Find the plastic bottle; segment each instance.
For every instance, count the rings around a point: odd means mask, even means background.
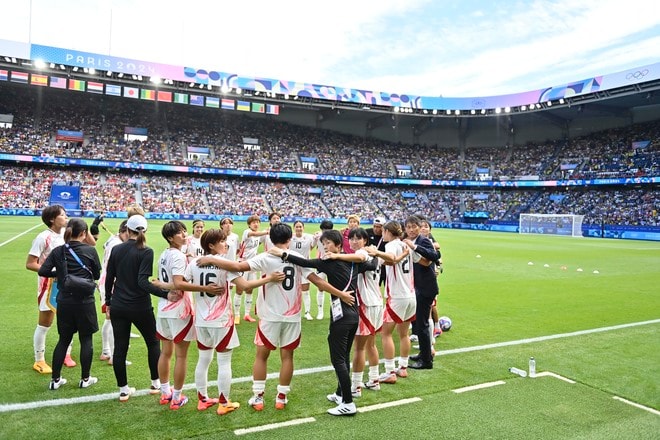
[[[527,376],[527,372],[523,370],[519,369],[515,367],[508,368],[511,373],[518,375],[522,377],[526,377]]]
[[[529,362],[529,377],[531,378],[535,378],[536,376],[536,362],[534,357],[530,357]]]

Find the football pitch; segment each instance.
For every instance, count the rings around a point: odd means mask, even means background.
[[[303,321],[302,343],[295,355],[296,370],[286,410],[274,410],[279,360],[277,352],[270,357],[265,411],[255,413],[249,406],[255,323],[242,322],[237,328],[242,345],[233,351],[232,400],[242,403],[238,411],[219,417],[213,409],[197,412],[194,379],[197,350],[191,343],[186,384],[190,403],[177,412],[159,405],[157,397],[146,395],[149,382],[145,348],[141,339],[133,339],[127,358],[133,362],[127,369],[130,384],[139,390],[127,403],[120,403],[112,368],[98,359],[101,349],[100,333],[95,334],[92,373],[100,382],[89,389],[78,389],[79,367],[62,370],[69,383],[56,391],[47,390],[50,377],[33,372],[32,336],[36,325],[36,275],[24,268],[31,241],[45,227],[37,217],[0,217],[0,244],[2,287],[0,364],[5,386],[0,401],[0,438],[160,438],[307,438],[321,436],[339,439],[421,438],[658,439],[660,424],[660,242],[540,236],[474,231],[433,229],[443,254],[444,273],[440,275],[439,314],[451,317],[454,327],[437,339],[434,370],[409,371],[409,376],[376,391],[364,390],[356,402],[359,413],[354,417],[336,418],[325,413],[333,405],[325,399],[337,386],[327,350],[328,300],[324,320]],[[163,221],[149,220],[148,245],[158,254],[167,246],[159,231]],[[509,373],[510,366],[525,369],[532,355],[536,360],[539,377],[525,378]],[[46,358],[49,363],[57,337],[55,326],[48,333]],[[209,393],[215,394],[216,362],[209,371]],[[109,219],[106,225],[115,232],[120,221]],[[78,359],[79,344],[74,337],[73,359]],[[240,235],[245,226],[237,222],[233,231]],[[305,232],[315,233],[319,226],[309,224]],[[101,230],[99,251],[108,234]],[[317,296],[312,288],[312,311]],[[207,229],[218,224],[207,222]]]

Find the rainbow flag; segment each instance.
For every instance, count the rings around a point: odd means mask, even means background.
[[[79,80],[70,79],[69,82],[69,90],[81,91],[85,91],[85,81]]]

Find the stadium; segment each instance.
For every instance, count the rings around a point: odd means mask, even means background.
[[[660,63],[516,94],[470,98],[449,98],[393,94],[223,73],[206,66],[191,69],[31,43],[14,44],[0,39],[0,246],[6,261],[2,332],[7,340],[0,349],[9,390],[0,401],[0,437],[212,438],[220,435],[299,439],[320,433],[349,438],[396,436],[467,438],[653,438],[660,428],[660,363],[658,271],[660,252]],[[126,405],[119,405],[113,369],[97,360],[101,345],[95,336],[93,372],[100,382],[91,389],[48,390],[46,377],[31,370],[30,342],[34,326],[34,274],[25,270],[24,259],[33,237],[44,228],[39,217],[48,204],[64,205],[69,217],[106,217],[99,240],[102,244],[126,217],[126,205],[143,205],[149,223],[148,242],[158,256],[167,246],[159,231],[166,220],[182,220],[192,232],[192,220],[203,219],[208,228],[217,228],[219,220],[230,216],[240,237],[250,216],[257,214],[265,225],[271,212],[281,213],[283,222],[304,221],[307,232],[315,233],[326,218],[343,230],[349,215],[356,214],[365,229],[378,217],[402,222],[410,213],[427,217],[442,251],[445,270],[439,277],[439,314],[451,317],[454,328],[437,338],[435,369],[417,372],[378,392],[365,392],[358,400],[358,419],[337,420],[328,416],[326,394],[333,391],[336,380],[327,352],[327,320],[304,322],[287,411],[254,412],[249,406],[255,323],[242,322],[237,328],[242,345],[234,351],[232,393],[242,409],[223,417],[188,406],[177,412],[164,411],[148,394],[147,356],[141,340],[132,342],[127,370],[138,391]],[[522,377],[509,373],[511,366],[526,370],[530,356],[536,358],[538,377]],[[274,395],[279,362],[273,355],[268,370],[268,391]],[[195,348],[190,350],[186,390],[193,396]],[[47,350],[52,350],[57,336],[54,328],[48,335]],[[62,373],[74,379],[75,368]],[[79,345],[74,337],[74,359]]]

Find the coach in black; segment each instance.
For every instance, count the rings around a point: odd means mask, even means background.
[[[406,219],[405,225],[406,237],[403,241],[415,252],[413,268],[414,272],[414,284],[417,304],[415,321],[413,322],[414,332],[418,336],[420,351],[418,355],[409,357],[413,363],[408,366],[414,369],[433,369],[433,358],[431,350],[431,333],[429,323],[431,308],[434,300],[438,293],[437,277],[431,264],[440,258],[439,252],[435,250],[431,241],[427,238],[420,235],[421,218],[415,216],[411,216]]]

